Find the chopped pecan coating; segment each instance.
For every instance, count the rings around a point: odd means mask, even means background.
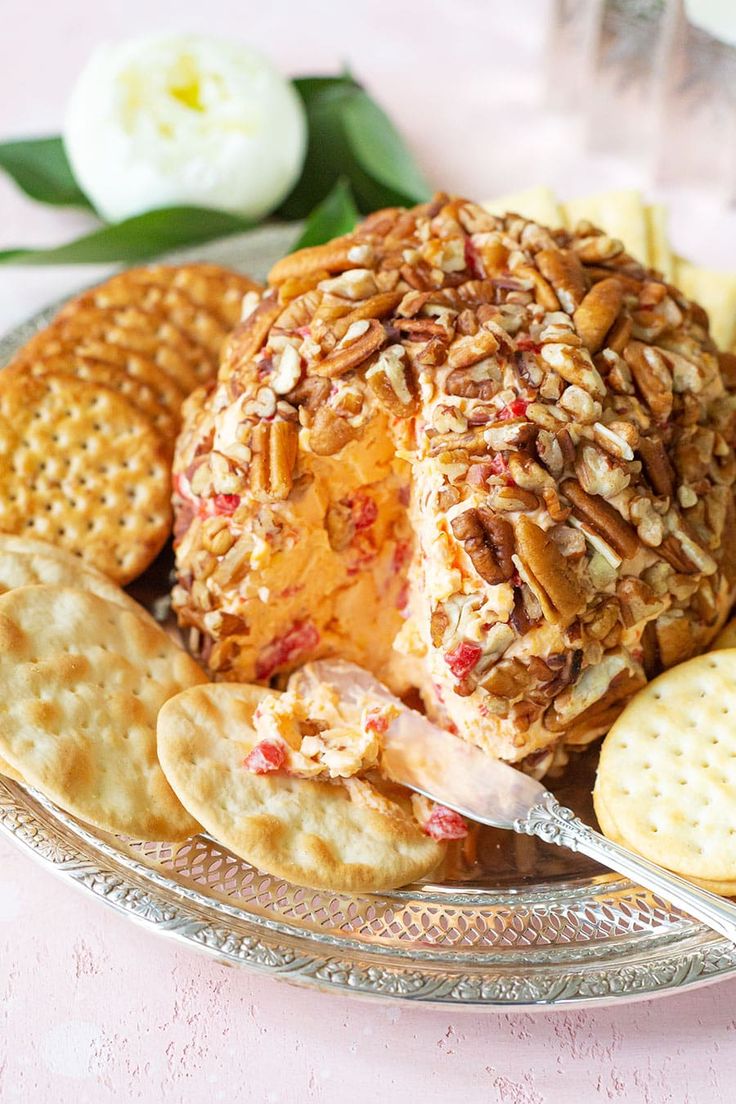
[[[575,311],[573,317],[576,329],[590,353],[597,353],[602,346],[606,335],[618,316],[623,300],[623,292],[620,282],[615,278],[608,278],[594,284]]]
[[[271,291],[248,300],[245,321],[231,338],[217,386],[187,421],[177,452],[177,610],[184,626],[208,632],[207,664],[248,681],[259,624],[249,605],[261,577],[250,556],[255,533],[285,595],[300,591],[305,579],[292,577],[287,551],[316,521],[327,581],[332,561],[341,584],[385,592],[387,575],[401,591],[385,604],[409,617],[398,643],[416,656],[427,684],[437,684],[438,706],[461,731],[503,757],[530,763],[532,746],[551,761],[555,744],[581,743],[603,730],[647,673],[707,645],[736,589],[734,485],[736,481],[736,358],[714,352],[703,311],[625,253],[622,244],[587,224],[551,231],[515,214],[499,218],[464,200],[441,195],[417,209],[377,212],[340,240],[293,255],[273,268]],[[362,533],[351,504],[359,486],[397,477],[403,489],[375,497],[381,525]],[[320,623],[319,602],[286,599],[269,605],[276,638],[307,615]],[[407,580],[401,540],[391,541],[391,509],[417,533],[417,555]],[[287,464],[273,469],[270,451],[281,434]],[[331,461],[351,441],[345,465]]]
[[[569,625],[585,606],[585,592],[582,585],[564,557],[547,533],[522,513],[515,522],[515,529],[517,552],[530,586],[538,599],[547,618],[554,624]]]
[[[506,520],[495,516],[492,511],[484,507],[478,507],[467,510],[455,517],[451,523],[452,534],[462,543],[478,574],[488,583],[494,585],[510,579],[514,571],[513,557],[514,545],[513,527]]]
[[[587,523],[624,559],[634,558],[640,546],[636,530],[622,518],[618,511],[598,495],[589,495],[576,480],[570,479],[562,483],[561,490],[571,503],[573,516]]]

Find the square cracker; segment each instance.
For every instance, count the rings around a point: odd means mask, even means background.
[[[634,190],[615,190],[569,200],[562,206],[570,228],[574,228],[580,220],[586,220],[603,230],[606,234],[623,242],[626,251],[636,260],[645,265],[652,263],[649,251],[649,237],[645,209],[640,192]]]
[[[699,303],[708,312],[710,323],[710,333],[717,345],[724,350],[730,350],[736,341],[736,274],[701,268],[679,257],[675,260],[675,283],[687,297]]]
[[[486,202],[482,206],[492,214],[500,216],[508,212],[515,212],[526,218],[552,228],[559,228],[565,225],[564,215],[560,205],[551,189],[539,185],[516,193],[510,193]]]

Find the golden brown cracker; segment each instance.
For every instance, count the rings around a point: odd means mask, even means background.
[[[0,378],[0,531],[45,539],[75,553],[119,583],[126,583],[141,574],[162,548],[170,529],[170,478],[167,447],[142,414],[126,400],[103,386],[51,374],[40,378]]]
[[[127,274],[130,279],[141,284],[152,284],[177,288],[183,292],[196,306],[204,308],[219,318],[229,331],[241,321],[243,296],[250,291],[262,292],[262,286],[243,274],[218,265],[206,263],[193,263],[178,265],[154,264],[129,270]]]
[[[179,408],[172,409],[160,401],[161,390],[151,386],[142,379],[131,376],[126,369],[111,362],[67,353],[40,359],[19,357],[3,371],[8,374],[29,376],[64,375],[107,387],[124,397],[142,413],[173,451],[175,438],[180,426]]]
[[[603,744],[594,793],[596,812],[604,828],[612,821],[632,849],[684,876],[714,883],[736,882],[736,662],[736,650],[725,650],[701,655],[665,673],[641,690],[614,724]]]
[[[202,346],[210,357],[218,359],[222,345],[229,331],[213,312],[193,302],[182,290],[173,286],[142,282],[135,278],[135,274],[126,271],[119,274],[68,303],[59,314],[59,318],[73,318],[78,311],[97,310],[126,310],[131,307],[156,316],[161,314],[194,344]]]
[[[79,589],[36,585],[13,590],[0,597],[0,684],[5,704],[0,717],[0,753],[25,780],[69,812],[101,829],[142,839],[181,840],[197,831],[199,827],[177,800],[157,762],[155,729],[158,712],[167,699],[205,679],[197,664],[154,623],[117,604]]]
[[[281,774],[255,775],[242,765],[257,739],[251,722],[256,705],[268,691],[247,685],[220,683],[191,689],[166,704],[159,717],[158,737],[159,756],[163,770],[183,804],[217,840],[265,872],[311,887],[348,892],[380,891],[399,886],[429,873],[443,857],[444,847],[423,833],[409,815],[396,819],[352,801],[343,785],[291,777]]]
[[[104,310],[87,306],[55,319],[50,326],[33,337],[24,348],[24,355],[40,358],[72,350],[82,355],[91,355],[92,344],[120,348],[152,359],[185,394],[191,391],[204,379],[215,375],[216,363],[203,347],[195,344],[169,321],[164,314],[148,312],[136,307]]]

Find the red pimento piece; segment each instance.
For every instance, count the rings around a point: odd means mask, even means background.
[[[499,473],[495,469],[492,463],[477,463],[470,466],[467,473],[467,480],[469,484],[476,486],[481,486],[486,483],[490,475]]]
[[[402,613],[406,613],[409,601],[409,586],[407,581],[405,580],[402,584],[397,595],[395,603],[395,608]]]
[[[256,679],[267,679],[278,670],[294,662],[300,655],[309,651],[317,646],[320,638],[316,627],[310,622],[295,622],[291,629],[282,636],[271,641],[262,651],[256,662]]]
[[[230,515],[240,506],[241,497],[236,494],[216,494],[212,500],[215,514],[221,516],[226,515]]]
[[[532,352],[538,355],[541,351],[541,344],[533,341],[530,337],[522,337],[517,339],[516,344],[516,349],[519,351]]]
[[[439,841],[447,841],[465,838],[468,833],[468,828],[463,818],[458,813],[439,804],[435,804],[429,817],[424,826],[424,831],[432,838]]]
[[[373,525],[378,516],[378,508],[374,499],[367,494],[357,493],[351,501],[352,520],[357,530],[368,528]]]
[[[519,570],[515,570],[512,576],[511,581],[514,587],[522,587],[523,581],[518,571]]]
[[[396,542],[393,553],[392,560],[392,571],[395,574],[403,570],[410,562],[412,555],[412,543],[406,539],[401,539]]]
[[[467,677],[476,665],[482,654],[482,648],[478,644],[467,641],[461,641],[454,649],[445,655],[445,661],[451,672],[459,681]]]
[[[477,249],[469,236],[465,241],[464,250],[464,255],[466,267],[474,278],[478,279],[482,279],[485,275],[481,258]]]
[[[387,714],[384,710],[372,709],[367,712],[365,723],[365,727],[366,731],[381,734],[385,733],[389,726],[389,718]]]
[[[529,404],[526,400],[517,399],[502,408],[497,415],[498,420],[508,420],[525,416],[527,408]]]
[[[259,742],[243,760],[243,766],[249,771],[256,774],[265,774],[282,769],[285,765],[287,756],[285,746],[281,743],[266,739]]]

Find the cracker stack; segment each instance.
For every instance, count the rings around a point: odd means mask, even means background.
[[[248,278],[214,265],[156,266],[126,271],[70,301],[49,326],[30,340],[0,375],[0,531],[57,543],[124,585],[142,572],[160,551],[170,531],[170,464],[183,400],[191,390],[215,377],[222,343],[240,319],[243,297],[258,287]]]

